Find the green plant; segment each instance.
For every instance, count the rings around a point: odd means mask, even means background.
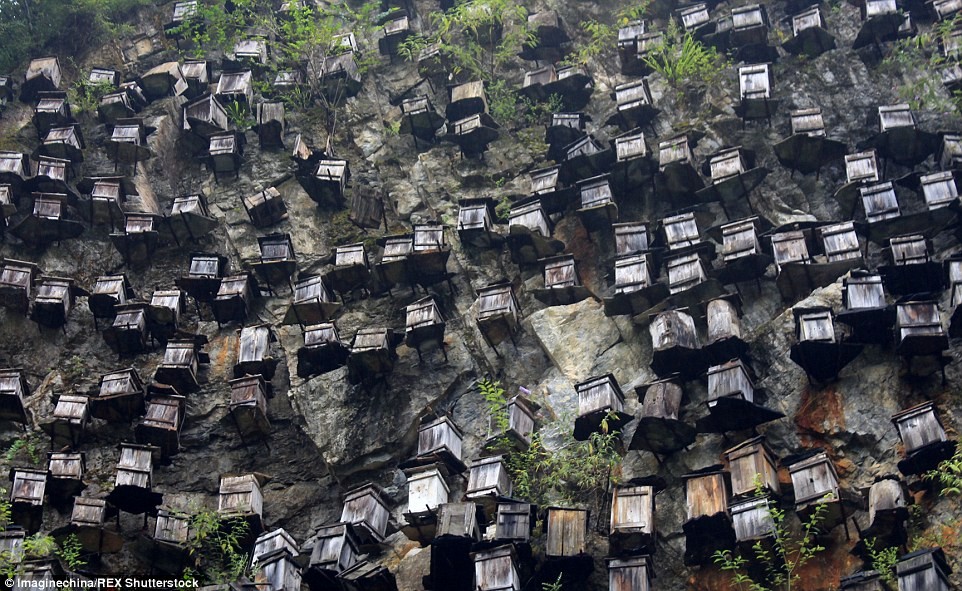
[[[280,95],[280,99],[284,104],[286,109],[293,111],[305,111],[311,108],[313,103],[313,99],[309,91],[300,86],[295,86],[289,91]]]
[[[768,503],[768,514],[771,519],[773,530],[771,549],[758,540],[752,547],[752,560],[729,550],[716,550],[712,560],[724,571],[730,573],[732,583],[742,589],[746,588],[750,591],[790,591],[798,587],[801,568],[826,548],[817,543],[816,535],[828,509],[826,502],[834,498],[829,493],[818,502],[809,517],[801,523],[798,532],[793,530],[786,521],[788,513],[772,503]],[[759,474],[755,475],[755,497],[760,498],[767,497]],[[753,574],[746,569],[751,564],[764,566],[763,575]]]
[[[43,448],[43,441],[40,434],[32,431],[28,431],[21,437],[16,439],[4,453],[4,459],[8,462],[13,462],[17,461],[28,462],[32,465],[37,465],[41,463],[41,451]]]
[[[957,91],[950,93],[944,87],[939,71],[942,67],[955,60],[955,56],[947,57],[937,50],[931,51],[954,30],[962,24],[962,16],[957,16],[937,23],[930,29],[910,38],[897,41],[888,55],[882,60],[881,70],[891,75],[902,74],[903,82],[897,86],[899,98],[910,105],[912,109],[926,108],[935,111],[955,111],[962,110],[962,95]]]
[[[509,87],[507,82],[503,79],[499,79],[487,85],[486,92],[488,99],[489,111],[496,121],[503,125],[511,125],[518,117],[519,110],[517,93]]]
[[[56,553],[58,549],[56,541],[52,536],[40,533],[36,533],[24,539],[23,546],[24,553],[27,557],[34,558],[44,558],[52,555]]]
[[[616,25],[612,25],[592,19],[580,22],[580,27],[586,38],[584,42],[575,45],[574,50],[560,64],[565,65],[588,65],[589,62],[610,51],[614,48],[618,33],[617,29],[643,17],[646,14],[651,0],[644,0],[638,4],[622,8],[616,15]]]
[[[542,582],[542,591],[563,591],[563,587],[562,582],[563,573],[559,573],[559,574],[555,581],[551,582]]]
[[[113,91],[115,87],[108,81],[101,81],[94,84],[89,82],[88,78],[82,78],[72,85],[68,91],[68,99],[71,105],[72,111],[76,113],[96,113],[101,97]]]
[[[876,549],[876,545],[879,541],[875,538],[867,538],[863,541],[869,554],[873,570],[877,571],[884,582],[893,584],[897,583],[896,572],[896,566],[899,556],[899,550],[897,546],[888,547]]]
[[[400,43],[398,47],[398,55],[407,61],[415,61],[426,47],[431,44],[432,40],[425,36],[416,34],[409,36]]]
[[[196,580],[206,584],[221,584],[234,581],[249,573],[248,557],[241,544],[250,533],[250,525],[240,516],[231,517],[226,519],[216,511],[203,510],[187,514],[191,536],[187,544],[188,555],[192,564],[183,570],[185,580]]]
[[[955,451],[952,457],[939,463],[938,467],[925,473],[923,479],[937,482],[942,486],[941,495],[957,495],[962,494],[962,446],[957,446]]]
[[[228,103],[225,107],[225,111],[227,115],[229,122],[240,131],[245,131],[251,127],[256,123],[251,114],[248,105],[235,100]]]
[[[58,557],[70,571],[76,571],[86,566],[86,561],[82,557],[83,548],[76,534],[71,534],[64,539],[56,553]]]
[[[506,405],[507,401],[504,390],[499,382],[485,378],[478,382],[478,389],[485,401],[491,422],[498,433],[504,433],[508,431],[510,427],[510,422]]]
[[[675,20],[671,19],[665,32],[659,42],[654,44],[642,58],[647,65],[663,76],[668,84],[676,89],[685,85],[698,84],[708,85],[715,81],[719,74],[727,65],[725,60],[714,47],[706,45],[694,38],[690,32],[684,32]]]
[[[389,122],[384,125],[385,129],[388,133],[389,136],[395,137],[399,136],[402,122],[398,119]]]
[[[467,0],[457,4],[446,12],[435,12],[430,15],[431,22],[437,27],[436,39],[442,53],[450,59],[454,75],[467,73],[474,79],[494,80],[500,67],[511,61],[524,46],[536,43],[536,33],[527,26],[527,10],[519,3],[509,0]]]

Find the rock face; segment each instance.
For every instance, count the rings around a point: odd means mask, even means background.
[[[344,492],[371,481],[384,489],[392,521],[384,547],[366,558],[391,570],[401,591],[421,589],[431,569],[433,549],[412,543],[400,532],[407,506],[406,476],[399,465],[416,454],[419,424],[433,416],[449,416],[463,431],[464,460],[478,458],[492,428],[490,405],[475,386],[482,377],[497,379],[511,395],[521,386],[529,391],[550,446],[562,445],[579,411],[575,384],[611,372],[625,393],[624,412],[635,416],[642,408],[633,388],[655,380],[647,314],[607,316],[601,300],[613,294],[615,247],[612,230],[588,231],[572,204],[552,216],[554,235],[576,259],[580,281],[594,296],[567,305],[547,306],[533,296],[543,284],[540,265],[515,263],[509,245],[483,250],[458,238],[459,199],[487,197],[496,201],[530,194],[529,171],[548,165],[541,118],[506,120],[482,158],[466,158],[450,143],[428,144],[390,131],[402,99],[425,92],[441,113],[449,100],[442,80],[422,81],[415,62],[383,58],[366,71],[362,91],[339,107],[331,154],[349,161],[352,175],[346,198],[369,193],[382,197],[385,223],[371,230],[351,223],[347,209],[319,208],[296,179],[290,152],[298,135],[320,148],[327,142],[329,115],[318,107],[289,111],[283,149],[261,149],[255,131],[242,131],[247,145],[237,174],[214,175],[193,154],[182,120],[183,98],[159,98],[142,112],[154,158],[134,166],[111,162],[104,146],[110,133],[88,113],[77,114],[88,146],[74,178],[126,173],[140,192],[125,211],[169,212],[175,197],[202,192],[217,223],[215,231],[182,244],[162,241],[147,266],[132,268],[110,241],[110,226],[91,224],[81,204],[84,235],[35,248],[7,233],[0,244],[0,256],[37,263],[44,275],[70,278],[89,291],[99,276],[126,273],[139,301],[187,274],[191,252],[216,252],[228,258],[231,273],[252,272],[261,260],[258,236],[289,234],[298,265],[291,279],[330,272],[334,246],[361,242],[374,262],[384,238],[433,220],[445,225],[450,280],[424,286],[378,283],[337,296],[343,304],[335,324],[348,345],[359,329],[377,327],[405,333],[405,307],[430,293],[445,319],[444,350],[397,345],[393,368],[383,376],[352,380],[346,367],[308,378],[298,377],[298,350],[304,345],[301,326],[282,324],[293,294],[285,281],[262,283],[243,326],[269,323],[277,337],[273,355],[279,360],[266,405],[271,434],[263,441],[242,437],[228,410],[242,323],[216,323],[209,303],[188,301],[178,329],[206,338],[210,364],[200,366],[198,391],[188,394],[179,453],[154,466],[152,490],[163,493],[165,506],[185,510],[216,507],[221,474],[264,473],[264,522],[269,530],[282,527],[299,542],[311,540],[320,527],[339,520]],[[828,384],[814,384],[788,354],[796,339],[793,307],[842,307],[842,277],[796,294],[797,303],[782,298],[773,264],[760,279],[726,287],[741,299],[742,333],[755,374],[756,402],[783,414],[785,418],[737,433],[699,435],[694,444],[665,458],[626,448],[612,479],[621,482],[657,475],[667,486],[657,497],[656,588],[664,591],[737,589],[716,565],[685,566],[685,474],[724,461],[724,451],[758,432],[781,457],[818,447],[827,450],[846,493],[863,494],[880,477],[897,474],[902,444],[889,418],[901,410],[931,399],[953,440],[962,408],[957,390],[962,380],[957,339],[948,342],[944,382],[938,364],[900,358],[892,341],[868,346]],[[876,135],[878,107],[911,99],[920,129],[962,130],[959,114],[929,107],[949,102],[943,87],[919,85],[929,73],[899,67],[909,49],[889,42],[877,46],[879,54],[850,50],[861,25],[859,10],[836,0],[821,9],[838,47],[812,59],[781,53],[773,67],[777,107],[771,122],[740,121],[737,64],[727,64],[709,87],[690,80],[672,85],[658,72],[649,77],[652,100],[661,112],[645,130],[649,151],[679,131],[696,131],[695,165],[723,147],[741,146],[756,153],[755,165],[771,171],[756,189],[725,208],[714,202],[697,209],[702,239],[722,241],[707,229],[740,217],[759,214],[775,226],[865,218],[832,196],[847,180],[842,159],[830,162],[817,174],[795,174],[780,164],[771,147],[791,134],[788,113],[820,106],[829,137],[844,142],[851,154]],[[5,468],[44,463],[19,440],[44,450],[48,439],[39,426],[53,419],[55,399],[64,394],[96,395],[101,374],[132,366],[148,384],[164,357],[164,345],[148,341],[145,353],[117,356],[101,335],[111,320],[94,318],[82,294],[62,330],[39,326],[11,307],[0,307],[0,367],[21,367],[29,385],[26,432],[9,422],[1,424],[0,441],[15,451],[0,459]],[[156,32],[172,4],[144,7],[137,16],[138,35],[78,59],[82,71],[110,63],[130,79],[182,54]],[[959,565],[959,502],[913,475],[909,548],[942,545],[954,566]],[[849,504],[847,528],[836,528],[819,539],[828,548],[802,570],[799,590],[837,589],[840,577],[871,566],[850,555],[868,521],[866,503]],[[85,496],[104,497],[114,488],[119,443],[133,441],[136,421],[117,423],[94,418],[77,449],[86,454]],[[608,95],[630,78],[619,73],[614,40],[587,64],[593,80],[588,129],[603,146],[622,131],[603,123],[616,107]],[[491,348],[478,328],[478,289],[497,281],[509,281],[520,304],[519,332]],[[614,26],[621,4],[539,1],[522,3],[529,12],[556,10],[577,48],[590,44],[579,23],[595,20]],[[144,526],[140,515],[120,514],[124,550],[90,562],[91,575],[149,575],[152,567],[130,551]],[[647,181],[618,196],[618,221],[658,221],[680,207]],[[33,105],[10,103],[0,118],[0,149],[30,154],[40,145],[31,121]],[[564,589],[607,589],[607,504],[592,516],[588,548],[594,562],[593,575]],[[289,216],[267,228],[253,226],[241,200],[269,188],[277,189]],[[680,419],[691,424],[708,413],[707,379],[687,381]],[[912,183],[911,175],[941,169],[934,154],[913,167],[883,161],[884,178]],[[792,33],[784,26],[791,2],[767,2],[772,44]],[[942,260],[960,250],[955,230],[930,232],[933,259]],[[889,265],[885,241],[860,237],[865,269]],[[428,35],[435,3],[417,0],[410,5],[414,26]],[[515,88],[535,63],[514,59],[496,73]],[[65,527],[71,515],[45,505],[42,531]],[[700,342],[708,336],[699,302],[679,298],[671,300],[696,316]],[[645,22],[652,32],[669,28],[659,2],[653,2]],[[922,210],[920,194],[898,187],[904,213]],[[946,329],[954,302],[950,290],[925,296],[939,301]],[[928,42],[940,25],[912,12]],[[712,18],[727,17],[736,2],[713,5]],[[30,197],[22,196],[11,222],[27,216]],[[450,500],[460,500],[467,484],[453,477]],[[626,446],[636,428],[636,420],[623,427]],[[668,254],[662,242],[653,251],[658,263]],[[778,480],[788,488],[789,471],[780,466]],[[542,557],[544,540],[538,540],[534,557]]]

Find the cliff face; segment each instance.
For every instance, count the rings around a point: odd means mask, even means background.
[[[542,284],[540,265],[517,266],[507,249],[480,249],[462,243],[457,236],[458,199],[529,194],[528,171],[546,165],[541,123],[513,128],[507,123],[481,159],[464,158],[452,143],[427,144],[389,130],[402,116],[396,104],[411,94],[426,94],[441,112],[449,100],[442,80],[423,82],[414,62],[383,58],[365,73],[360,93],[340,106],[332,153],[351,164],[350,196],[363,191],[383,195],[386,224],[364,231],[348,223],[345,210],[320,209],[296,180],[290,154],[297,134],[321,148],[328,138],[318,110],[288,110],[283,149],[264,149],[249,129],[239,171],[217,178],[191,154],[183,127],[181,96],[155,99],[139,114],[154,131],[147,140],[154,157],[136,166],[120,165],[141,191],[131,208],[153,200],[165,212],[179,195],[202,192],[218,225],[211,234],[183,245],[162,244],[146,265],[130,267],[110,240],[108,227],[86,224],[82,236],[35,248],[7,233],[0,250],[3,257],[35,262],[46,276],[70,277],[89,290],[99,276],[124,272],[141,300],[185,275],[193,251],[219,252],[238,273],[261,260],[257,237],[273,232],[289,233],[301,275],[326,273],[334,246],[361,241],[376,260],[377,239],[431,220],[446,225],[451,281],[429,287],[446,320],[445,352],[398,346],[394,368],[385,378],[352,385],[346,367],[306,379],[297,376],[297,351],[303,344],[301,326],[281,324],[292,297],[288,285],[263,286],[244,325],[270,323],[276,332],[278,365],[267,407],[272,430],[264,442],[241,439],[227,411],[241,325],[216,323],[208,305],[187,306],[178,328],[206,337],[210,364],[200,370],[200,389],[188,395],[179,453],[154,468],[153,487],[170,507],[215,507],[221,474],[258,472],[271,477],[264,487],[264,522],[304,543],[320,526],[339,520],[344,491],[369,481],[384,487],[395,525],[404,523],[408,487],[398,464],[416,454],[418,424],[429,414],[448,414],[464,432],[465,460],[476,457],[488,435],[490,412],[474,383],[483,376],[498,379],[510,393],[525,386],[549,429],[570,429],[578,410],[575,383],[611,372],[626,394],[625,413],[637,414],[641,407],[632,387],[654,381],[648,324],[634,323],[630,315],[608,316],[598,298],[549,308],[532,295]],[[702,230],[742,216],[760,215],[776,226],[793,222],[851,220],[855,214],[832,197],[847,179],[841,158],[812,174],[793,174],[776,159],[771,146],[790,135],[789,111],[820,106],[829,137],[846,143],[849,154],[877,133],[877,107],[903,102],[901,91],[928,74],[880,64],[873,47],[859,52],[850,49],[862,24],[858,7],[836,0],[821,8],[838,47],[812,59],[782,53],[773,67],[777,108],[771,121],[742,122],[735,112],[740,100],[736,65],[727,66],[711,86],[670,87],[658,73],[649,76],[652,101],[661,110],[645,133],[650,150],[682,129],[704,134],[693,150],[696,165],[724,146],[741,146],[756,153],[756,165],[771,170],[762,183],[726,213],[716,202],[706,206]],[[879,476],[896,474],[902,446],[889,418],[901,410],[931,399],[952,439],[961,413],[959,349],[952,340],[944,376],[918,359],[911,369],[890,344],[868,346],[827,385],[812,384],[788,355],[796,337],[792,305],[778,292],[773,265],[760,280],[727,286],[742,297],[742,327],[762,404],[785,415],[756,429],[780,457],[816,447],[825,448],[845,490],[863,494]],[[164,356],[159,344],[138,355],[121,357],[107,347],[82,296],[63,330],[42,328],[15,310],[0,308],[0,367],[22,367],[33,393],[26,399],[29,433],[52,417],[54,396],[97,391],[101,374],[131,366],[148,382]],[[713,566],[685,567],[685,503],[683,474],[723,461],[725,450],[752,435],[751,431],[701,435],[687,448],[658,460],[649,452],[626,451],[617,475],[619,482],[657,474],[668,486],[657,498],[656,589],[728,590],[730,577]],[[80,57],[60,87],[66,88],[95,66],[112,66],[131,79],[181,54],[161,33],[173,3],[144,8],[130,24],[135,32]],[[599,296],[611,295],[614,248],[611,229],[588,233],[572,207],[555,216],[554,236],[575,257],[583,285]],[[358,329],[381,326],[403,332],[405,306],[424,296],[424,290],[401,285],[390,291],[348,294],[336,321],[342,340],[349,341]],[[134,441],[134,422],[119,424],[96,419],[79,447],[86,455],[85,496],[105,496],[114,486],[118,442]],[[958,551],[959,502],[921,484],[911,489],[922,510],[911,520],[910,538],[921,547],[941,544],[950,557]],[[511,281],[523,312],[520,333],[492,350],[476,326],[478,289],[499,279]],[[860,539],[850,520],[824,537],[827,549],[802,570],[801,590],[838,589],[839,578],[862,568],[850,551]],[[613,45],[586,64],[593,80],[588,129],[602,143],[622,132],[603,123],[616,108],[610,94],[624,81]],[[368,557],[396,573],[399,589],[420,589],[430,554],[397,532],[388,537],[386,550]],[[578,24],[593,19],[612,25],[621,4],[540,1],[523,4],[529,12],[556,10],[577,47],[590,41]],[[32,154],[39,145],[31,105],[12,101],[0,117],[0,149]],[[78,116],[87,146],[75,178],[113,174],[106,127],[87,112]],[[656,221],[674,208],[647,183],[619,197],[619,221]],[[241,200],[269,187],[277,188],[290,216],[263,230],[252,226]],[[89,567],[99,574],[148,574],[150,566],[125,549]],[[842,278],[798,295],[796,307],[842,307]],[[596,570],[584,588],[607,589],[607,542],[592,520],[591,552]],[[706,413],[707,386],[702,379],[686,382],[682,418],[691,423]],[[930,109],[930,101],[914,111],[920,129],[959,130],[958,114]],[[773,45],[791,35],[786,2],[766,2]],[[942,260],[959,250],[954,229],[931,235],[934,259]],[[433,3],[417,0],[411,7],[412,29],[430,33]],[[940,168],[932,156],[914,167],[886,161],[885,179]],[[888,265],[883,245],[862,239],[865,269]],[[143,528],[142,517],[121,512],[121,532],[130,547]],[[525,71],[536,65],[518,59],[498,73],[519,88]],[[68,523],[70,515],[46,506],[42,530],[52,531]],[[654,7],[646,18],[648,30],[665,30],[668,21]],[[948,290],[936,294],[947,327],[952,301]],[[1,437],[8,445],[25,434],[16,426],[6,425]],[[736,3],[722,2],[712,8],[712,18],[728,15]],[[866,526],[866,506],[852,506],[850,518]],[[900,50],[890,42],[877,45],[878,54],[893,56]],[[459,499],[465,485],[454,479],[450,498]],[[922,33],[936,29],[930,19],[918,19]],[[626,444],[634,436],[635,420],[621,434]],[[922,198],[900,188],[900,198],[918,201]],[[788,470],[781,468],[778,478],[789,485]],[[23,461],[6,459],[4,468]]]

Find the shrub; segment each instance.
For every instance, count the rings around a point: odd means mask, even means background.
[[[681,27],[672,18],[660,42],[656,44],[642,58],[647,65],[663,76],[668,84],[674,88],[692,84],[711,84],[726,67],[727,63],[714,47],[706,45],[694,38],[690,32],[682,32]]]

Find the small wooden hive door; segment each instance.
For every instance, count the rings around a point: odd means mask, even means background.
[[[519,328],[520,317],[520,309],[511,283],[503,283],[488,286],[479,290],[478,303],[478,314],[477,321],[482,334],[491,345],[495,346],[505,339],[513,336]]]
[[[31,318],[43,326],[54,327],[62,326],[67,322],[67,318],[75,303],[74,280],[69,278],[47,277],[42,277],[39,281],[32,311]]]
[[[223,515],[252,515],[261,516],[263,511],[263,499],[260,482],[254,474],[246,474],[235,476],[221,476],[218,504],[218,512]]]
[[[39,274],[39,267],[32,263],[6,259],[3,263],[0,273],[0,306],[6,307],[19,313],[26,314],[29,306],[29,300],[33,291],[33,284]]]
[[[635,254],[643,253],[649,250],[649,242],[648,227],[646,223],[642,222],[630,222],[626,223],[613,224],[615,238],[616,254],[618,257]]]
[[[651,486],[618,486],[613,489],[611,507],[610,536],[627,536],[639,534],[653,543],[655,534],[655,489]]]
[[[697,472],[685,477],[686,511],[686,522],[705,517],[710,517],[720,514],[726,514],[728,509],[729,492],[726,472],[717,469]]]
[[[478,520],[478,505],[474,503],[446,503],[440,506],[438,514],[438,523],[435,537],[454,537],[474,541],[480,541],[481,535]]]
[[[775,535],[775,525],[771,515],[770,500],[764,497],[758,498],[749,498],[733,502],[730,509],[736,542],[750,544]]]
[[[669,310],[657,314],[649,326],[653,349],[659,351],[675,348],[697,349],[700,347],[694,321],[691,315],[686,312],[677,310]]]
[[[853,276],[843,279],[843,303],[846,310],[853,310],[879,308],[885,307],[886,303],[884,289],[880,275],[868,275],[866,276]]]
[[[367,484],[349,491],[345,495],[340,521],[353,526],[359,542],[362,546],[372,544],[378,544],[384,541],[387,534],[390,516],[390,510],[384,495],[380,488],[373,484]]]
[[[408,475],[408,512],[416,515],[432,513],[436,511],[440,505],[448,502],[449,496],[449,488],[436,465],[433,465],[427,468]]]
[[[803,231],[790,231],[772,235],[771,239],[776,266],[780,269],[785,265],[791,263],[808,263],[810,259],[806,237]]]
[[[117,472],[115,482],[115,487],[128,486],[150,490],[153,482],[153,448],[149,446],[124,443],[121,447],[120,459],[117,465]]]
[[[594,377],[575,385],[578,399],[579,416],[585,416],[593,413],[610,411],[621,412],[624,408],[624,396],[618,383],[612,374],[605,374],[604,376]]]
[[[943,171],[921,176],[920,179],[922,190],[928,210],[933,210],[947,206],[958,199],[958,187],[955,181],[954,176],[950,171]]]
[[[636,254],[619,257],[615,262],[615,294],[623,294],[641,290],[654,285],[649,254]]]
[[[176,454],[179,450],[179,436],[185,417],[186,398],[172,394],[171,396],[154,396],[148,403],[145,416],[136,429],[136,436],[139,443],[150,444],[159,448],[162,456],[166,458]]]
[[[666,261],[669,291],[673,295],[694,287],[708,279],[708,275],[702,258],[695,253],[687,255],[674,257]]]
[[[898,265],[907,265],[924,263],[929,262],[930,258],[926,239],[920,235],[905,236],[895,237],[890,240],[890,251],[893,264]]]
[[[554,288],[562,288],[580,285],[575,266],[574,255],[569,254],[551,258],[546,261],[543,272],[545,288],[549,289]]]
[[[947,441],[947,435],[938,416],[933,402],[930,401],[902,411],[892,416],[892,422],[896,425],[906,456],[924,448]]]
[[[798,342],[808,341],[813,342],[836,342],[832,309],[819,307],[807,309],[794,309],[796,338]]]
[[[700,237],[695,217],[693,213],[687,213],[664,218],[662,222],[666,240],[669,249],[673,249],[691,246],[696,244],[700,241]]]
[[[526,503],[503,502],[498,504],[495,532],[495,539],[501,541],[526,542],[530,540],[534,524],[532,516],[533,505]]]
[[[340,573],[356,563],[358,554],[357,543],[348,524],[339,523],[323,527],[317,532],[316,538],[310,560],[310,568]]]
[[[546,526],[545,555],[549,558],[562,558],[579,556],[587,553],[588,511],[583,509],[548,507],[547,512]]]
[[[728,397],[744,400],[748,402],[754,402],[754,387],[750,376],[742,360],[736,359],[721,365],[711,367],[708,371],[708,407],[712,407],[718,399]]]
[[[727,450],[725,454],[731,476],[731,491],[734,498],[745,497],[754,495],[756,491],[756,479],[761,487],[769,493],[779,495],[780,489],[776,465],[777,459],[770,447],[767,445],[763,436],[757,436]]]
[[[613,591],[652,591],[652,580],[654,576],[650,555],[643,555],[634,557],[609,559],[607,563],[608,571],[608,590]]]
[[[267,385],[262,375],[258,374],[234,379],[229,381],[231,392],[229,411],[242,438],[246,439],[252,436],[265,436],[270,434],[271,427],[268,419],[267,404]]]
[[[901,557],[896,566],[899,591],[948,591],[951,587],[947,578],[952,572],[940,547],[919,550]]]
[[[721,227],[723,239],[722,254],[723,259],[726,264],[743,257],[761,254],[755,223],[756,217],[726,224]]]
[[[153,540],[175,545],[183,545],[187,543],[189,539],[189,519],[186,514],[160,509],[158,513],[155,524]]]
[[[852,221],[822,227],[820,231],[826,256],[829,262],[833,262],[851,259],[861,258],[861,253],[858,238]]]
[[[443,416],[439,418],[421,425],[418,434],[418,457],[429,457],[437,455],[448,455],[460,462],[462,458],[462,442],[463,436],[460,430],[449,417]]]
[[[537,200],[519,207],[512,208],[509,217],[509,228],[515,226],[525,227],[533,232],[537,232],[546,238],[551,236],[551,228],[549,219],[542,206],[540,200]]]
[[[516,556],[513,546],[507,545],[484,551],[480,551],[473,554],[474,566],[474,590],[479,591],[519,591],[523,588],[518,569]]]
[[[792,464],[788,466],[791,476],[797,510],[824,501],[835,501],[839,499],[838,477],[833,463],[826,453],[820,452],[810,457]]]
[[[859,189],[867,221],[872,223],[888,219],[896,218],[900,216],[900,211],[893,184],[892,182],[884,182],[879,184],[863,187]]]
[[[0,370],[0,420],[8,420],[25,424],[27,420],[23,399],[31,393],[22,370],[18,369]]]
[[[504,497],[510,496],[512,489],[512,484],[502,456],[494,456],[476,460],[471,464],[465,496],[469,500],[477,500],[487,496]]]
[[[880,180],[879,169],[876,152],[872,150],[870,151],[853,154],[845,156],[845,161],[847,182],[876,182]]]

